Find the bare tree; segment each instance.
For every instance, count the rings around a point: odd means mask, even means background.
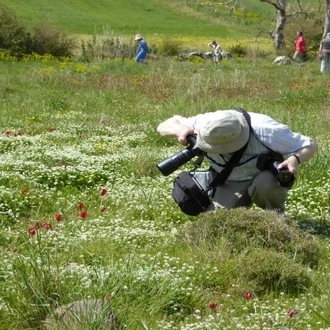
[[[272,5],[276,8],[277,15],[277,19],[275,31],[270,31],[269,34],[274,41],[275,49],[276,51],[280,51],[283,47],[284,37],[283,31],[284,32],[286,20],[286,0],[278,0],[274,2],[270,0],[259,0],[262,2],[266,2]]]

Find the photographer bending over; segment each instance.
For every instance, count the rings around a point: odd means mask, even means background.
[[[157,130],[162,136],[171,137],[177,137],[180,144],[187,145],[190,137],[195,135],[194,153],[204,156],[210,161],[211,166],[209,171],[191,173],[204,173],[209,180],[208,184],[213,187],[212,192],[208,191],[210,202],[201,212],[222,208],[229,209],[239,207],[249,207],[254,203],[261,208],[283,213],[285,209],[285,202],[288,191],[292,186],[300,164],[308,161],[317,152],[317,143],[309,137],[294,132],[287,126],[278,122],[266,115],[252,112],[248,113],[242,109],[235,110],[222,110],[201,114],[191,117],[174,116],[159,124]],[[197,214],[187,213],[193,215]]]

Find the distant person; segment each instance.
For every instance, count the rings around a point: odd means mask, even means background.
[[[301,31],[297,32],[297,38],[295,42],[295,52],[293,56],[293,59],[296,61],[302,66],[305,59],[306,49],[306,44],[305,40]]]
[[[212,41],[212,42],[208,44],[208,46],[213,48],[213,59],[214,63],[218,64],[222,58],[221,53],[222,50],[220,46],[216,41]]]
[[[320,71],[323,73],[327,72],[325,71],[330,71],[330,32],[328,32],[325,37],[326,38],[322,39],[320,44],[319,51],[319,56],[321,60],[321,66]]]
[[[146,42],[140,34],[137,34],[135,37],[135,41],[139,43],[138,44],[137,54],[135,58],[136,60],[136,62],[140,63],[144,62],[145,58],[146,58],[149,51],[148,46]]]

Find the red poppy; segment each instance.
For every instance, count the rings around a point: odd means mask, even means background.
[[[62,214],[58,213],[56,214],[55,215],[55,220],[58,222],[62,221],[62,217],[63,219]]]
[[[78,208],[81,210],[85,208],[84,204],[81,202],[78,203]]]
[[[250,300],[253,298],[253,294],[251,292],[247,291],[243,292],[243,297],[247,300],[249,301]]]
[[[298,311],[295,309],[289,309],[288,312],[288,316],[291,318],[298,314]]]
[[[27,195],[29,192],[29,190],[25,189],[23,191],[22,189],[22,194],[25,195]]]
[[[101,196],[105,196],[107,193],[107,189],[103,188],[102,188],[100,192]]]
[[[106,207],[105,206],[101,206],[100,210],[101,212],[105,212],[106,211]]]
[[[31,235],[35,235],[37,231],[38,230],[34,227],[32,227],[28,229],[28,233]]]
[[[88,216],[88,212],[86,211],[81,211],[79,215],[80,215],[81,218],[86,218]]]
[[[211,312],[216,312],[218,305],[216,302],[212,301],[209,303],[209,308],[213,311]]]
[[[44,223],[43,222],[42,227],[47,230],[51,230],[52,228],[51,224],[49,223]]]

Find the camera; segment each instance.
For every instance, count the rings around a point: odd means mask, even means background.
[[[192,157],[205,155],[205,152],[195,146],[196,142],[196,136],[194,135],[188,135],[187,138],[188,143],[188,147],[185,149],[179,152],[164,160],[157,164],[157,167],[161,172],[164,176],[168,176],[180,167],[192,159]]]
[[[269,170],[276,178],[280,186],[290,188],[294,185],[295,177],[292,172],[291,172],[286,168],[277,169],[278,165],[283,161],[283,159],[282,155],[276,152],[270,152],[272,153],[263,154],[259,155],[257,161],[257,168],[262,171],[267,170]]]

